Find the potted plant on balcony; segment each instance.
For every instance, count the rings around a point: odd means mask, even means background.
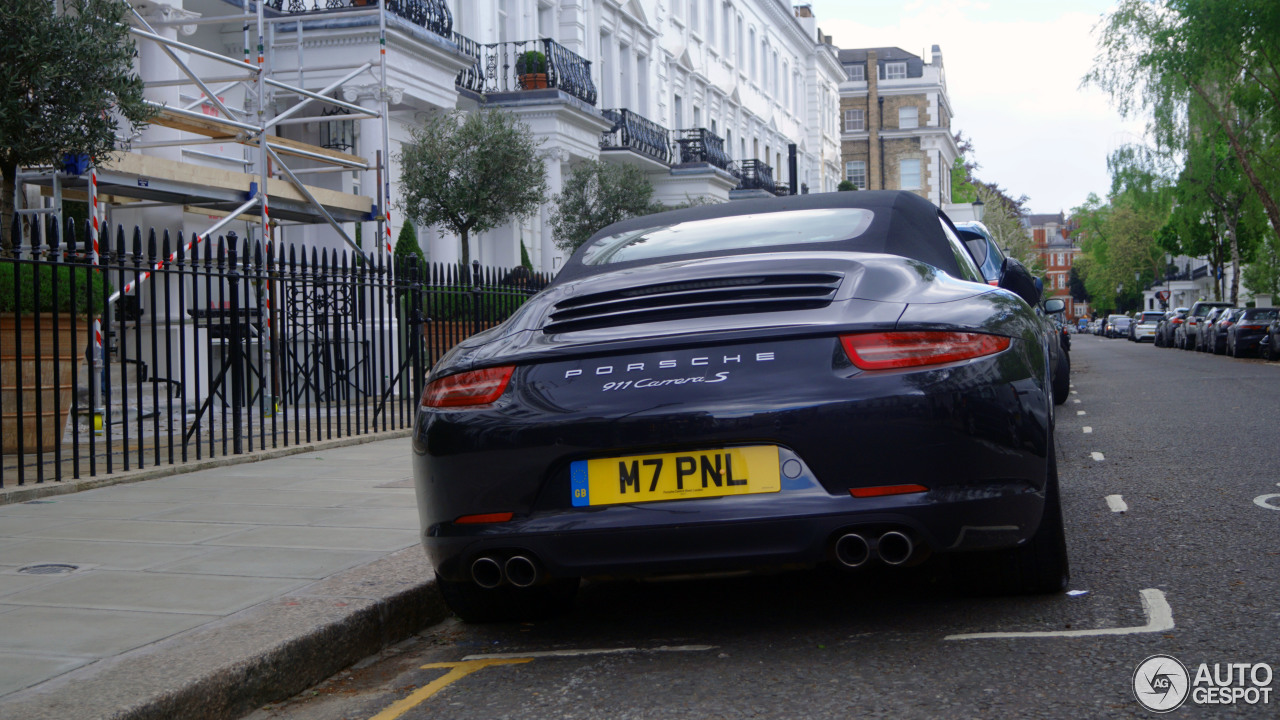
[[[65,262],[19,261],[15,269],[13,262],[0,262],[0,406],[4,407],[0,420],[0,453],[50,451],[60,443],[64,426],[73,400],[73,378],[88,341],[88,328],[101,309],[109,288],[102,273],[86,265]],[[19,433],[19,393],[21,397],[22,428]]]
[[[526,90],[548,88],[546,57],[542,52],[535,50],[530,50],[519,55],[516,61],[516,70],[520,88]]]

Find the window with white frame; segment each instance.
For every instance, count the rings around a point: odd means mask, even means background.
[[[706,0],[706,34],[708,43],[713,43],[716,41],[715,32],[715,24],[716,20],[715,13],[715,4],[716,0]]]
[[[884,79],[888,80],[903,79],[907,78],[907,64],[904,62],[891,62],[884,64]]]
[[[749,29],[749,63],[750,77],[753,82],[757,80],[757,56],[756,35],[755,28]]]
[[[860,190],[865,190],[867,185],[866,180],[866,161],[846,161],[845,166],[846,180],[854,184]]]
[[[688,17],[690,29],[695,32],[700,30],[699,17],[699,6],[702,0],[689,0],[689,8]]]
[[[845,110],[844,115],[844,132],[859,132],[865,130],[865,110],[861,108],[850,108]]]
[[[850,81],[860,82],[865,81],[866,77],[865,72],[866,69],[864,64],[850,64],[846,66],[847,79]]]
[[[921,162],[918,158],[900,159],[899,168],[899,189],[904,190],[918,190],[921,186]]]
[[[732,47],[731,27],[732,7],[726,3],[723,7],[721,28],[722,38],[722,47],[725,57],[728,58]]]
[[[905,106],[899,108],[899,122],[898,124],[900,129],[912,129],[918,127],[918,108],[914,106]]]

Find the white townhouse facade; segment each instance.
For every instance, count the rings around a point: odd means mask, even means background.
[[[277,241],[338,249],[358,237],[366,252],[397,236],[406,219],[398,210],[399,148],[426,113],[498,107],[518,115],[539,141],[552,196],[577,164],[591,160],[636,164],[648,173],[659,200],[672,204],[696,198],[718,202],[773,193],[833,191],[842,177],[838,116],[843,68],[808,6],[792,7],[788,0],[384,0],[264,0],[262,9],[248,0],[128,0],[141,18],[134,27],[169,40],[167,47],[139,34],[138,68],[151,99],[167,108],[111,171],[105,198],[113,222],[201,232],[239,208],[238,202],[268,177],[271,235]],[[537,270],[555,272],[566,255],[553,244],[550,199],[532,216],[472,238],[471,257],[487,265],[516,266],[524,246]],[[419,242],[430,261],[455,262],[461,255],[458,238],[419,226]],[[225,227],[249,238],[261,237],[260,215],[252,208]],[[540,52],[548,65],[542,79],[517,75],[522,55]],[[255,140],[265,134],[276,154],[265,162]],[[262,63],[264,82],[244,69]],[[386,61],[379,53],[384,24]]]

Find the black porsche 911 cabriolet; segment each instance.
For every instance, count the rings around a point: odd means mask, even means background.
[[[553,282],[501,325],[469,338],[440,359],[429,375],[414,433],[414,475],[424,543],[446,602],[464,620],[533,618],[569,603],[582,577],[646,576],[817,565],[913,564],[933,553],[959,553],[1003,593],[1046,593],[1064,590],[1068,572],[1053,445],[1054,414],[1048,340],[1034,309],[1040,293],[1025,267],[1006,259],[998,288],[988,285],[948,219],[932,204],[911,193],[873,191],[738,202],[656,214],[609,225],[576,251]]]

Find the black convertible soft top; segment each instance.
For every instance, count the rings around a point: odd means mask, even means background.
[[[661,257],[606,264],[586,264],[583,257],[596,241],[625,233],[676,225],[682,223],[753,214],[822,209],[864,209],[874,213],[870,225],[855,237],[833,241],[800,244],[785,241],[778,244],[680,255],[681,260],[776,251],[831,251],[884,253],[915,259],[934,266],[955,277],[963,277],[954,254],[943,232],[937,206],[913,193],[904,191],[847,191],[764,199],[738,201],[665,212],[634,218],[613,224],[601,230],[575,251],[555,280],[555,284],[582,277],[637,266],[669,261],[676,258]]]

